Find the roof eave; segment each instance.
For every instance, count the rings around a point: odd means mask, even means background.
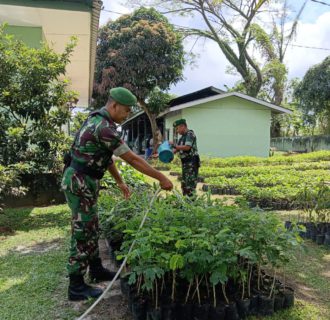
[[[88,97],[89,105],[91,105],[93,88],[94,76],[95,69],[96,53],[97,43],[98,31],[99,21],[101,9],[103,4],[101,0],[93,0],[92,12],[91,19],[91,27],[90,48],[90,63],[89,72],[90,76],[89,81],[89,92]]]
[[[227,93],[224,93],[213,96],[212,97],[204,98],[189,102],[170,108],[166,113],[183,109],[201,104],[216,100],[221,99],[232,96],[235,96],[258,104],[269,108],[275,113],[284,113],[291,114],[292,112],[291,110],[278,106],[272,104],[249,96],[241,93],[235,92],[231,92]]]

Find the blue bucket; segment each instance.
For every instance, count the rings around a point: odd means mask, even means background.
[[[173,160],[174,156],[173,152],[170,145],[168,141],[164,141],[158,148],[158,150],[159,160],[163,162],[164,163],[169,163]]]

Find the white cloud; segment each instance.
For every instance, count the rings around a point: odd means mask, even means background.
[[[184,70],[184,74],[185,80],[172,87],[170,92],[179,95],[186,94],[203,88],[209,86],[214,86],[225,90],[224,85],[233,86],[236,81],[241,78],[226,74],[226,68],[229,64],[222,52],[215,42],[209,41],[199,40],[192,51],[200,56],[196,59],[196,67],[186,66]],[[320,13],[316,20],[311,22],[306,19],[299,23],[296,39],[292,42],[299,45],[326,48],[330,48],[330,12]],[[290,46],[287,51],[285,62],[289,70],[289,79],[296,77],[302,78],[308,69],[313,65],[321,62],[326,56],[330,55],[330,51],[302,48]],[[202,27],[203,23],[198,17],[188,17],[184,18],[176,16],[177,17],[168,17],[173,24],[186,26]],[[103,1],[105,9],[120,13],[127,13],[132,12],[134,8],[121,5],[116,1],[108,0]],[[103,11],[101,15],[100,25],[104,24],[110,18],[116,20],[120,15]],[[184,43],[186,50],[190,51],[196,39],[190,39]],[[306,11],[303,15],[307,15]]]
[[[188,65],[184,71],[185,81],[177,84],[171,88],[171,92],[178,94],[185,94],[211,85],[223,89],[224,84],[231,86],[240,78],[225,73],[226,68],[229,64],[225,57],[218,47],[214,42],[208,41],[204,47],[200,45],[194,48],[194,52],[200,54],[200,58],[196,60],[197,68],[191,69]],[[292,44],[296,44],[305,46],[330,49],[330,12],[325,12],[319,16],[317,20],[313,23],[306,23],[300,22],[297,31],[297,35]],[[291,79],[297,77],[302,78],[310,67],[323,61],[330,53],[330,51],[304,48],[289,46],[286,55],[285,62],[289,70],[288,78]],[[189,51],[193,44],[193,41],[189,41],[186,47]]]
[[[194,47],[193,52],[199,55],[195,61],[195,66],[187,65],[184,70],[184,74],[185,80],[172,87],[170,91],[178,95],[189,93],[209,86],[214,86],[221,89],[225,89],[224,85],[233,86],[234,84],[240,78],[226,74],[225,70],[229,64],[223,53],[215,42],[210,40],[205,41],[201,38]],[[194,46],[195,39],[190,39],[185,46],[188,51]]]
[[[292,43],[304,46],[330,49],[330,12],[326,12],[319,16],[319,18],[313,23],[299,23],[296,38]],[[290,46],[288,49],[285,61],[289,69],[289,78],[297,77],[302,78],[306,72],[310,67],[323,61],[326,57],[330,55],[330,50],[322,50]]]
[[[123,14],[125,14],[129,13],[133,11],[133,8],[129,8],[124,6],[120,4],[116,1],[110,0],[103,0],[103,4],[104,10],[102,10],[100,18],[100,26],[104,25],[105,24],[110,20],[115,20]],[[113,11],[111,12],[104,11],[106,10]]]

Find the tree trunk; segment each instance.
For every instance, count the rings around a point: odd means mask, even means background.
[[[150,112],[144,100],[139,99],[138,101],[141,107],[146,113],[149,119],[151,126],[152,132],[153,146],[153,150],[152,154],[156,153],[158,151],[156,150],[157,144],[157,135],[156,133],[158,128],[157,126],[156,119],[156,115]]]
[[[281,133],[281,125],[277,115],[272,113],[271,118],[271,138],[280,137]]]
[[[325,115],[326,113],[326,126],[325,131],[324,133],[328,135],[330,135],[330,108],[326,111]]]

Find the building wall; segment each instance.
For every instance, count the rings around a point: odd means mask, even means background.
[[[189,128],[193,129],[197,136],[197,143],[200,154],[213,157],[224,157],[250,155],[253,156],[266,157],[269,155],[270,141],[270,132],[271,110],[268,108],[240,98],[231,96],[217,101],[213,101],[193,107],[187,108],[181,110],[181,116],[173,116],[166,119],[166,128],[172,126],[173,121],[181,117],[186,118]]]
[[[173,123],[177,120],[182,118],[181,111],[179,111],[177,112],[171,113],[165,117],[165,127],[168,131],[169,129],[169,140],[172,141],[174,140],[173,132],[174,133],[173,127]]]
[[[35,48],[40,48],[41,46],[41,42],[45,40],[43,34],[42,27],[16,26],[10,25],[5,28],[5,33],[14,35],[16,39],[21,40],[27,45],[30,47]]]

